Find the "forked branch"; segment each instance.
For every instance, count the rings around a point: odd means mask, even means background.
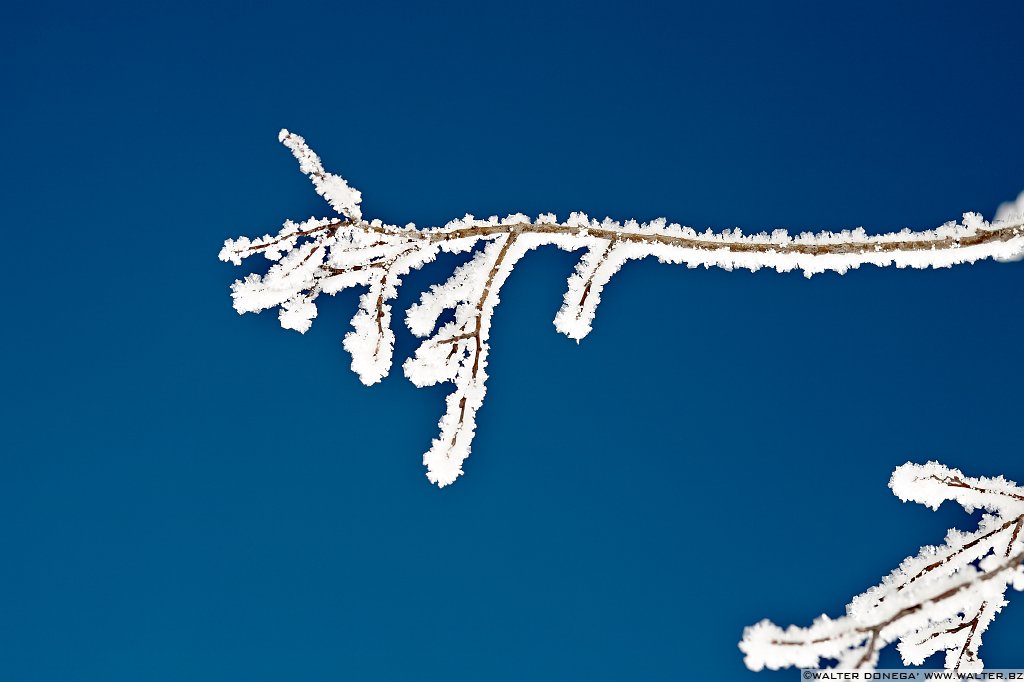
[[[519,259],[533,248],[549,245],[570,251],[584,249],[555,319],[556,329],[577,341],[588,335],[604,287],[626,261],[650,257],[669,263],[709,267],[803,271],[806,276],[828,271],[843,273],[866,264],[914,268],[945,267],[984,259],[1015,260],[1024,254],[1024,222],[1019,214],[1024,206],[1024,195],[992,224],[974,212],[964,214],[962,223],[951,222],[931,230],[869,235],[862,229],[792,235],[785,231],[745,235],[738,229],[705,233],[660,219],[646,223],[593,220],[576,212],[563,222],[548,213],[533,220],[522,214],[482,220],[469,216],[440,227],[393,226],[361,217],[361,194],[340,177],[329,173],[301,137],[283,130],[279,138],[292,152],[320,194],[342,217],[313,219],[297,224],[288,221],[279,234],[226,241],[219,258],[237,264],[258,252],[275,263],[265,275],[251,274],[231,285],[234,304],[240,314],[278,307],[281,325],[305,333],[317,313],[315,298],[357,286],[366,288],[343,346],[352,354],[352,368],[367,386],[389,374],[394,344],[390,309],[404,274],[434,260],[440,252],[475,252],[444,284],[433,286],[407,313],[407,324],[416,336],[427,337],[404,366],[405,373],[418,387],[445,381],[456,384],[439,424],[440,434],[424,457],[429,479],[442,487],[459,477],[474,434],[476,413],[484,399],[490,323],[502,285]],[[454,320],[436,328],[442,313],[454,310]]]

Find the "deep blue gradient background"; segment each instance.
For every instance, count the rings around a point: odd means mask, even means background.
[[[748,674],[736,646],[744,626],[763,618],[804,625],[824,610],[832,614],[918,547],[971,520],[962,511],[902,505],[885,487],[895,465],[936,458],[970,473],[1024,478],[1021,457],[1023,263],[978,265],[940,272],[867,269],[840,276],[686,270],[650,262],[630,264],[608,287],[592,335],[577,346],[550,326],[576,256],[547,249],[528,256],[508,281],[494,323],[490,388],[466,477],[443,491],[428,485],[420,465],[448,388],[417,390],[398,371],[372,390],[359,385],[340,346],[357,293],[330,299],[305,337],[278,328],[275,313],[240,317],[231,310],[227,285],[247,271],[215,260],[223,238],[276,231],[281,222],[329,212],[275,138],[283,125],[305,136],[327,163],[364,192],[364,213],[390,222],[436,224],[460,215],[583,211],[620,218],[666,217],[699,227],[923,229],[1012,198],[1024,187],[1022,3],[964,4],[709,3],[705,5],[536,2],[495,5],[363,3],[124,6],[43,2],[6,5],[0,23],[4,132],[4,402],[0,465],[0,679],[16,681],[697,679],[718,668],[729,679],[795,679],[796,672]],[[991,666],[1023,666],[1024,605],[1015,593],[981,650]],[[450,256],[406,279],[400,311],[457,265]],[[415,347],[402,327],[397,359]]]

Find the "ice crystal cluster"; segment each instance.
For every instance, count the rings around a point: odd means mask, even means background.
[[[808,627],[783,629],[767,620],[746,629],[740,647],[750,670],[787,667],[818,668],[826,661],[835,662],[838,669],[873,669],[881,649],[895,641],[905,664],[920,665],[930,655],[945,652],[944,668],[970,674],[984,669],[979,653],[984,633],[1006,603],[1007,588],[1024,589],[1024,535],[1024,489],[1002,478],[968,478],[960,471],[931,462],[922,465],[908,463],[895,470],[889,485],[900,500],[917,502],[936,510],[945,500],[953,500],[969,512],[985,510],[977,530],[968,533],[950,529],[943,545],[923,547],[882,580],[880,584],[852,599],[845,616],[833,620],[824,614]]]
[[[429,480],[443,487],[463,473],[485,392],[491,321],[502,286],[518,261],[530,250],[543,246],[583,251],[554,322],[557,330],[578,341],[589,333],[604,286],[627,261],[651,257],[692,268],[800,270],[808,277],[828,270],[843,273],[866,264],[914,268],[945,267],[984,259],[1013,260],[1024,255],[1024,228],[1019,214],[1024,198],[1000,208],[1000,219],[991,224],[975,212],[929,231],[869,235],[862,229],[792,235],[785,231],[744,235],[739,229],[702,232],[660,219],[649,222],[598,220],[573,212],[564,222],[548,213],[534,219],[523,214],[478,219],[468,215],[440,227],[395,226],[363,218],[360,208],[361,194],[340,177],[327,172],[318,157],[299,136],[282,129],[279,140],[290,149],[318,192],[339,215],[286,224],[278,234],[226,241],[219,258],[237,264],[259,253],[274,263],[264,275],[251,274],[231,285],[234,305],[239,314],[277,307],[281,326],[304,333],[317,315],[316,298],[352,287],[365,288],[343,345],[352,357],[352,369],[367,386],[378,382],[390,372],[394,343],[392,305],[404,274],[434,260],[440,252],[472,253],[447,281],[430,288],[406,314],[406,324],[423,342],[403,366],[406,376],[419,387],[448,381],[455,386],[439,424],[440,432],[423,458]],[[452,311],[452,320],[438,325],[445,311]]]

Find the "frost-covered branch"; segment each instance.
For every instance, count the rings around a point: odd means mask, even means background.
[[[523,214],[477,219],[469,215],[440,227],[395,226],[361,218],[361,195],[339,176],[328,173],[301,137],[283,130],[279,137],[299,161],[301,170],[341,217],[286,223],[278,234],[226,241],[219,258],[237,264],[258,253],[275,262],[264,275],[251,274],[231,285],[235,308],[240,314],[278,307],[281,326],[305,333],[317,315],[316,297],[354,287],[366,287],[344,345],[352,356],[352,368],[367,386],[377,382],[390,372],[394,342],[390,306],[406,273],[434,260],[440,252],[475,252],[445,283],[431,288],[408,312],[407,325],[424,342],[404,365],[405,374],[419,386],[451,381],[455,386],[440,422],[440,434],[424,457],[429,479],[442,487],[458,478],[470,450],[476,414],[484,398],[491,318],[503,283],[522,255],[542,245],[584,252],[569,282],[555,321],[557,330],[578,341],[589,333],[604,286],[627,261],[651,257],[692,268],[801,270],[807,277],[827,271],[843,273],[866,264],[914,268],[945,267],[984,259],[1013,260],[1024,255],[1024,222],[1019,214],[1024,198],[1000,208],[1001,220],[991,224],[975,213],[964,214],[962,223],[951,222],[931,230],[869,235],[862,229],[792,235],[784,230],[746,235],[738,229],[702,232],[660,219],[645,223],[598,220],[573,212],[565,222],[548,213],[533,219]],[[453,310],[454,320],[436,328],[442,313]]]
[[[984,632],[1006,603],[1007,588],[1024,589],[1024,536],[1024,489],[1002,478],[970,478],[932,461],[925,465],[906,464],[895,470],[889,485],[902,501],[914,501],[936,509],[946,500],[956,501],[970,513],[977,509],[986,511],[976,532],[949,531],[943,546],[925,546],[872,588],[851,600],[845,616],[833,620],[824,614],[806,629],[792,626],[785,630],[767,620],[746,629],[740,647],[750,670],[787,667],[818,668],[824,660],[836,661],[838,669],[872,669],[877,663],[879,651],[894,641],[906,665],[919,665],[934,653],[945,652],[945,668],[967,673],[984,669],[978,653]]]

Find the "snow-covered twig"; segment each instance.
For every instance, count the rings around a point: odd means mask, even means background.
[[[570,251],[584,249],[555,319],[557,330],[578,341],[589,334],[603,288],[626,261],[649,257],[694,268],[801,270],[808,277],[828,270],[842,273],[865,264],[914,268],[943,267],[985,259],[1014,260],[1024,255],[1024,222],[1019,215],[1024,199],[999,209],[1008,218],[991,224],[975,213],[964,214],[962,223],[951,222],[931,230],[869,235],[862,229],[792,235],[784,230],[746,235],[738,229],[704,233],[660,219],[648,223],[599,221],[577,212],[563,222],[550,213],[532,219],[523,214],[477,219],[469,215],[440,227],[395,226],[361,218],[361,195],[342,178],[327,172],[302,138],[285,130],[280,135],[320,194],[343,216],[285,224],[279,234],[226,241],[219,258],[238,264],[251,255],[262,254],[275,263],[265,275],[251,274],[231,286],[237,312],[256,312],[278,306],[281,326],[305,333],[317,315],[316,297],[356,286],[367,287],[343,346],[352,354],[352,368],[367,386],[377,382],[390,372],[394,342],[390,306],[406,273],[434,260],[440,252],[477,252],[444,283],[431,288],[407,313],[407,326],[425,341],[404,365],[405,373],[418,387],[447,381],[456,384],[440,422],[440,434],[424,457],[429,480],[443,487],[461,475],[475,429],[475,416],[484,398],[491,318],[503,283],[519,259],[531,249],[549,245]],[[452,309],[455,319],[436,329],[441,314]]]
[[[1002,478],[970,478],[932,461],[925,465],[905,464],[894,472],[889,487],[904,501],[914,501],[936,509],[946,500],[956,501],[969,512],[979,509],[987,511],[975,532],[949,531],[943,546],[925,546],[872,588],[852,600],[845,616],[833,620],[824,614],[806,629],[792,626],[785,630],[767,620],[746,629],[740,647],[750,670],[787,667],[818,668],[824,660],[834,660],[841,669],[873,669],[881,649],[895,641],[905,664],[918,666],[931,654],[945,651],[945,668],[966,673],[984,669],[978,653],[984,632],[1006,603],[1006,588],[1024,589],[1024,536],[1024,489]]]

